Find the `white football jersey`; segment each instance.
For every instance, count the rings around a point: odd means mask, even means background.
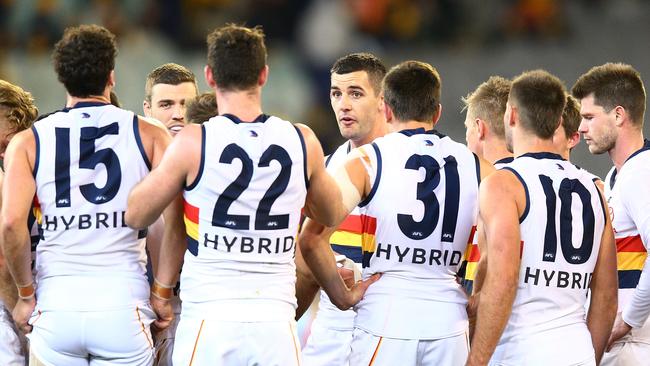
[[[355,262],[360,270],[362,257],[363,220],[358,207],[355,207],[331,236],[329,240],[333,251],[337,253],[345,256]],[[331,301],[325,291],[321,289],[320,294],[317,316],[313,326],[321,326],[328,329],[349,330],[353,330],[355,313],[352,309],[344,311],[339,310]],[[351,149],[350,141],[347,141],[341,145],[330,155],[326,159],[326,163],[327,171],[332,174],[344,164]]]
[[[475,226],[474,225],[464,257],[464,262],[459,273],[462,279],[461,282],[467,293],[472,295],[474,281],[476,276],[477,265],[480,258],[480,253],[478,245],[478,234]],[[497,169],[501,169],[514,160],[514,157],[505,157],[494,162],[494,167]]]
[[[182,274],[180,295],[183,302],[182,314],[217,320],[242,321],[289,320],[295,317],[295,271],[294,254],[297,232],[308,183],[306,166],[305,143],[301,133],[293,124],[275,117],[262,115],[254,122],[246,123],[231,115],[216,116],[202,125],[203,135],[201,167],[197,178],[184,192],[186,225],[188,245]]]
[[[148,298],[148,288],[145,272],[146,258],[143,238],[147,233],[129,228],[124,221],[128,193],[149,172],[150,166],[139,135],[138,118],[133,113],[105,103],[81,102],[74,106],[51,114],[36,122],[33,127],[36,143],[36,157],[34,171],[36,184],[35,213],[42,229],[42,240],[38,243],[36,256],[37,294],[40,308],[96,308],[117,306],[129,302]],[[134,281],[133,285],[112,287],[104,282],[103,288],[92,281],[99,276],[109,281],[123,279]],[[84,293],[87,288],[96,288],[97,294]]]
[[[645,146],[629,157],[617,173],[614,166],[608,174],[605,181],[605,195],[608,202],[617,246],[617,261],[619,284],[618,300],[619,306],[618,311],[623,313],[623,319],[635,328],[643,326],[647,330],[643,332],[646,341],[650,341],[650,324],[646,323],[650,309],[647,305],[650,300],[648,296],[650,289],[650,271],[644,268],[648,258],[648,250],[650,246],[650,187],[649,183],[650,175],[650,142],[646,141]]]
[[[505,168],[513,172],[525,188],[527,205],[520,219],[521,250],[521,262],[518,286],[510,317],[491,362],[509,364],[577,364],[593,356],[593,349],[585,318],[585,304],[588,290],[598,255],[605,224],[605,213],[602,198],[593,180],[593,175],[563,159],[557,154],[544,152],[522,154]],[[525,345],[527,340],[542,337],[545,342],[537,343],[534,350]],[[574,337],[543,336],[562,330]],[[568,348],[572,350],[570,355],[558,350]]]
[[[477,200],[480,171],[478,158],[464,146],[439,133],[421,128],[389,134],[359,149],[373,169],[376,176],[371,176],[372,190],[366,199],[359,205],[364,218],[363,263],[363,277],[367,278],[375,273],[382,273],[382,278],[368,288],[363,299],[358,305],[355,326],[375,335],[403,339],[438,339],[463,333],[467,330],[466,295],[456,278],[472,228],[477,218]]]

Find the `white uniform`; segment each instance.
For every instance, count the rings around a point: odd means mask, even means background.
[[[456,278],[471,231],[477,217],[477,198],[480,175],[478,158],[464,146],[434,131],[426,131],[421,128],[389,134],[361,148],[371,166],[372,191],[360,205],[364,218],[364,225],[368,230],[363,242],[363,277],[367,278],[375,273],[383,273],[382,277],[369,288],[358,305],[350,365],[436,364],[464,365],[468,354],[468,320],[466,311],[467,297]]]
[[[520,220],[521,246],[521,264],[517,291],[509,320],[490,362],[491,365],[595,365],[595,357],[590,334],[586,325],[585,302],[591,279],[597,259],[605,223],[605,214],[602,199],[591,174],[562,159],[559,155],[550,153],[528,153],[517,158],[505,168],[513,172],[525,187],[527,206]]]
[[[36,264],[36,309],[31,321],[34,327],[31,337],[31,350],[44,364],[63,365],[97,365],[119,362],[132,365],[151,365],[153,353],[149,326],[154,317],[148,302],[149,288],[145,274],[144,233],[130,228],[123,222],[129,191],[148,173],[150,165],[140,140],[137,115],[107,104],[82,102],[71,108],[53,113],[35,123],[33,130],[36,141],[36,159],[34,169],[38,207],[36,217],[40,219],[42,238],[37,247]]]
[[[650,359],[650,322],[647,317],[650,312],[650,271],[646,268],[648,264],[648,251],[650,247],[650,178],[650,142],[646,141],[644,147],[629,157],[618,172],[613,167],[605,179],[605,195],[608,201],[617,245],[617,258],[619,282],[618,301],[618,313],[622,312],[623,320],[633,327],[629,334],[620,339],[603,358],[601,365],[636,365],[647,364]]]
[[[462,279],[461,282],[467,293],[470,295],[472,294],[474,281],[475,279],[477,266],[480,258],[480,252],[478,246],[478,235],[476,230],[476,226],[474,226],[465,254],[463,263],[459,271],[459,275]],[[499,169],[505,167],[509,163],[513,161],[514,157],[506,157],[494,162],[494,168]]]
[[[19,366],[25,365],[26,351],[26,338],[17,330],[10,311],[5,306],[1,299],[0,302],[0,365]],[[38,227],[34,215],[30,213],[27,225],[30,230],[31,242],[32,258],[35,258],[35,249],[39,239]],[[0,167],[0,177],[3,178],[4,172]],[[0,178],[0,185],[2,180]]]
[[[253,122],[245,123],[233,115],[216,116],[202,125],[203,135],[201,166],[197,178],[184,192],[188,250],[185,255],[180,294],[183,305],[173,355],[174,365],[254,365],[300,365],[300,349],[294,321],[296,304],[294,251],[301,210],[305,202],[307,183],[305,143],[299,130],[288,121],[262,115]]]
[[[5,308],[4,304],[0,300],[0,365],[7,366],[25,366],[25,351],[14,322],[9,312]]]
[[[344,311],[339,310],[330,300],[325,291],[321,290],[317,315],[311,326],[311,332],[302,353],[305,364],[311,366],[338,366],[349,365],[349,361],[354,323],[355,313],[352,309]],[[353,261],[360,271],[362,256],[362,240],[364,232],[359,208],[355,207],[348,217],[343,221],[337,230],[330,238],[333,251]],[[345,142],[332,154],[326,159],[327,171],[333,172],[344,164],[347,156],[351,149],[349,142]]]

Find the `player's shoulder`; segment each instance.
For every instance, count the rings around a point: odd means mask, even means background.
[[[136,115],[139,131],[142,137],[158,138],[171,137],[167,129],[162,122],[158,121],[157,119],[145,117]]]
[[[11,140],[9,144],[20,148],[32,145],[35,143],[35,132],[31,129],[25,129],[15,134]]]

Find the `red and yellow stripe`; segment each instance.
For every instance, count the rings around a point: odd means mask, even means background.
[[[361,247],[364,252],[375,252],[375,246],[376,218],[365,215],[349,215],[341,224],[335,233],[330,236],[330,244],[354,247]]]
[[[37,196],[35,195],[33,200],[32,211],[37,223],[40,225],[42,224],[42,213],[40,203]]]
[[[642,270],[647,257],[647,251],[641,239],[640,235],[635,235],[616,239],[617,253],[617,264],[619,284],[619,289],[634,289],[638,284]]]
[[[186,229],[186,233],[188,237],[198,242],[199,232],[198,228],[199,216],[199,209],[191,204],[184,200],[184,220]]]
[[[647,256],[647,251],[639,235],[621,238],[616,239],[617,253],[617,268],[619,271],[630,270],[642,270]]]

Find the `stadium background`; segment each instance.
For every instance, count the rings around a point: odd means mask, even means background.
[[[437,129],[457,140],[465,141],[461,98],[491,75],[515,76],[525,70],[544,68],[562,78],[570,89],[578,76],[593,66],[608,62],[624,62],[635,66],[650,87],[650,2],[642,0],[270,0],[90,0],[0,0],[0,78],[16,83],[32,93],[42,114],[61,108],[65,101],[65,91],[54,75],[50,57],[52,46],[60,37],[65,26],[87,23],[103,24],[117,35],[119,51],[116,68],[117,85],[115,89],[123,106],[141,114],[145,77],[151,69],[168,61],[188,66],[196,74],[201,92],[208,89],[203,78],[205,59],[205,36],[211,30],[227,22],[264,26],[269,52],[270,79],[263,95],[265,112],[312,126],[323,143],[326,153],[342,142],[329,103],[329,68],[335,59],[349,52],[368,51],[380,56],[388,66],[409,59],[423,60],[435,66],[442,76],[443,115]],[[582,142],[571,157],[575,163],[603,177],[611,165],[607,155],[591,156]],[[650,128],[644,127],[646,138]]]

